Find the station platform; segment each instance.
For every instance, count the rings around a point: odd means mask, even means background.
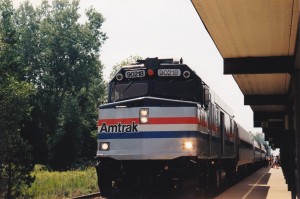
[[[289,189],[285,181],[281,167],[275,168],[267,167],[269,168],[262,168],[258,170],[235,185],[231,187],[216,197],[214,199],[291,199],[291,192],[287,190]]]

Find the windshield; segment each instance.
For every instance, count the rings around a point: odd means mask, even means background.
[[[148,91],[148,84],[146,83],[131,82],[127,82],[123,84],[117,84],[112,87],[111,92],[110,101],[112,101],[112,102],[121,100],[133,98],[147,95]]]
[[[167,82],[165,81],[160,82],[156,82],[154,86],[153,95],[159,97],[163,97],[167,98],[184,100],[193,101],[199,101],[199,93],[200,91],[198,87],[196,82],[191,79],[187,81],[177,81],[171,80]]]
[[[110,95],[110,102],[112,102],[139,97],[146,96],[160,97],[165,98],[182,100],[189,101],[200,101],[200,93],[201,91],[196,81],[192,79],[186,80],[176,80],[172,79],[168,81],[162,80],[157,80],[155,81],[150,81],[144,82],[136,81],[124,82],[112,85]]]

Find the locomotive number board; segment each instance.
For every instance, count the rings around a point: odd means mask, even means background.
[[[181,73],[180,69],[159,69],[158,72],[158,76],[180,76],[181,74]]]
[[[135,71],[126,71],[125,73],[125,77],[128,78],[138,78],[145,77],[145,71],[143,70],[137,70]]]

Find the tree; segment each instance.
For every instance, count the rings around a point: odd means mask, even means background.
[[[18,197],[22,195],[22,190],[29,187],[33,180],[30,174],[33,168],[31,149],[27,141],[22,138],[20,134],[20,130],[25,121],[30,119],[30,113],[31,109],[30,100],[31,100],[35,90],[32,84],[21,80],[20,75],[23,70],[20,66],[20,61],[16,49],[18,42],[18,35],[16,29],[15,30],[14,10],[10,1],[8,0],[1,0],[0,3],[0,86],[1,84],[0,91],[0,197],[9,199]]]
[[[100,48],[106,39],[106,35],[101,31],[101,27],[104,20],[103,16],[94,9],[90,7],[86,12],[88,20],[84,23],[79,23],[79,1],[55,0],[50,4],[44,0],[41,5],[35,8],[27,2],[21,5],[16,14],[17,29],[19,34],[20,41],[17,49],[22,65],[26,70],[23,76],[26,81],[34,83],[37,90],[35,98],[33,102],[34,108],[32,111],[32,121],[26,123],[22,129],[22,135],[33,145],[35,161],[36,163],[47,164],[56,169],[66,169],[72,167],[77,164],[88,161],[95,154],[96,148],[96,141],[92,132],[96,129],[97,111],[97,107],[105,94],[105,85],[102,76],[102,65],[99,59]],[[69,148],[62,153],[63,147],[67,145]],[[83,141],[91,141],[93,144],[84,143]]]
[[[1,147],[0,152],[2,153],[1,157],[0,180],[0,197],[9,199],[18,198],[23,195],[25,189],[29,188],[34,179],[30,174],[34,167],[33,160],[31,153],[31,148],[27,141],[20,136],[19,132],[14,131],[8,132],[10,131],[6,131],[1,133],[1,137],[0,141]]]
[[[28,188],[33,181],[33,177],[30,176],[30,173],[33,169],[33,164],[31,152],[31,148],[27,141],[20,136],[20,129],[24,121],[30,118],[29,114],[31,109],[29,101],[34,92],[32,85],[25,82],[19,82],[10,77],[1,83],[0,94],[0,157],[0,198],[15,198],[21,195],[23,189]]]
[[[118,63],[115,65],[114,65],[110,74],[110,78],[111,80],[120,69],[123,66],[130,65],[128,64],[133,63],[137,61],[138,60],[142,59],[143,58],[137,55],[131,55],[120,63]]]
[[[0,0],[0,132],[0,197],[11,198],[22,197],[22,190],[30,185],[33,179],[30,174],[33,168],[34,163],[40,163],[47,164],[58,170],[74,167],[79,163],[87,162],[94,156],[96,149],[95,133],[97,117],[97,106],[104,96],[105,87],[102,76],[102,65],[99,59],[100,48],[107,37],[101,30],[101,26],[104,21],[103,16],[92,8],[88,9],[86,13],[88,20],[84,23],[79,23],[78,1],[53,0],[51,6],[47,1],[43,1],[40,6],[35,8],[27,2],[23,3],[18,9],[14,10],[10,0]],[[67,151],[62,147],[68,145]]]
[[[265,138],[263,133],[255,133],[257,134],[253,135],[256,140],[264,144],[265,144]]]

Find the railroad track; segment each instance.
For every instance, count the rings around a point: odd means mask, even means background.
[[[97,193],[93,193],[86,195],[74,197],[71,199],[87,199],[100,198],[100,192],[95,192]]]

